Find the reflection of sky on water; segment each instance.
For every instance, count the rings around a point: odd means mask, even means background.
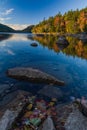
[[[27,41],[28,40],[26,36],[27,35],[23,35],[19,34],[18,35],[14,34],[14,35],[11,36],[13,37],[9,37],[11,38],[6,40],[9,41],[7,40],[12,41],[21,41],[19,42],[23,41]]]
[[[17,67],[22,67],[20,66],[27,67],[31,67],[36,68],[55,76],[55,77],[65,81],[65,87],[61,87],[61,88],[66,96],[75,96],[77,97],[83,95],[87,96],[86,94],[87,92],[87,60],[81,58],[75,57],[77,56],[73,57],[72,55],[67,55],[61,51],[57,53],[53,50],[49,50],[48,47],[46,47],[44,48],[40,43],[39,46],[35,48],[29,45],[33,42],[33,39],[30,34],[30,40],[28,34],[13,34],[12,36],[7,39],[3,40],[1,40],[0,45],[0,84],[5,84],[8,82],[9,84],[14,83],[12,84],[16,84],[20,87],[18,88],[28,89],[26,84],[24,83],[23,82],[21,86],[21,82],[7,77],[6,74],[6,70],[7,72],[8,68]],[[34,91],[37,90],[37,86],[39,85],[30,85],[34,87],[31,87],[28,83],[28,88],[29,86],[31,90],[33,88]],[[39,43],[38,40],[37,43]],[[67,46],[66,50],[68,48]]]

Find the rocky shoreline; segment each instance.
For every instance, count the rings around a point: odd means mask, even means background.
[[[4,103],[2,107],[0,107],[0,130],[45,130],[86,130],[87,128],[87,100],[84,99],[86,98],[78,99],[73,98],[73,102],[67,103],[68,104],[60,103],[59,100],[62,96],[63,98],[63,94],[61,90],[57,87],[52,86],[52,84],[55,85],[56,81],[58,86],[64,84],[64,82],[60,81],[54,77],[38,70],[30,68],[14,68],[8,70],[8,75],[13,78],[19,79],[18,77],[19,77],[23,76],[21,80],[24,80],[27,76],[27,80],[32,81],[31,79],[32,77],[35,82],[39,79],[42,80],[38,83],[43,83],[45,79],[45,84],[50,84],[45,86],[42,89],[37,92],[37,95],[33,95],[30,93],[25,91],[19,90],[13,91],[11,94],[10,99],[13,95],[12,101],[11,99],[9,103]],[[5,85],[5,88],[6,90],[3,89],[4,95],[1,94],[1,97],[4,97],[5,94],[9,92],[12,86],[12,85],[9,87]],[[50,99],[48,100],[47,101],[47,96]],[[37,96],[39,93],[40,97]],[[76,124],[77,122],[77,126]]]
[[[35,96],[31,96],[27,95],[25,99],[24,97],[21,101],[21,105],[20,102],[18,106],[16,103],[17,107],[16,112],[15,109],[13,109],[7,110],[1,120],[0,123],[2,123],[2,125],[0,125],[2,129],[3,130],[23,130],[21,129],[27,130],[25,129],[37,130],[35,129],[42,130],[60,130],[58,129],[63,130],[65,129],[64,126],[65,121],[67,118],[69,114],[72,110],[72,108],[71,104],[64,104],[58,105],[57,103],[57,99],[54,98],[49,100],[51,101],[49,102],[43,99],[39,98],[38,98]],[[7,124],[7,129],[5,124],[5,128],[3,129],[3,123],[6,118],[8,119]],[[27,102],[25,103],[24,104],[24,99]],[[10,117],[11,115],[11,119]],[[9,123],[10,121],[10,125]],[[16,114],[13,114],[14,113]]]
[[[79,99],[74,99],[74,101],[70,103],[64,104],[60,104],[57,100],[57,98],[51,98],[51,96],[49,101],[48,101],[43,98],[38,97],[33,95],[30,93],[24,91],[18,90],[15,94],[15,98],[7,105],[0,109],[0,129],[3,130],[22,130],[24,127],[24,130],[28,129],[33,130],[37,129],[38,127],[38,130],[59,130],[86,130],[87,128],[87,117],[86,112],[87,114],[87,107],[86,109],[87,104],[87,100],[83,99],[85,98]],[[39,121],[39,118],[41,120],[38,125],[31,124],[34,123],[33,120]],[[28,124],[30,120],[31,121],[33,122],[30,124]],[[5,121],[5,125],[3,125],[4,123]],[[37,117],[38,119],[36,119]],[[24,123],[25,121],[25,125]],[[49,125],[50,123],[50,127]],[[39,114],[41,115],[38,115]]]

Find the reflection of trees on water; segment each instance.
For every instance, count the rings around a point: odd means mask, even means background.
[[[64,51],[63,49],[63,53],[68,54],[66,55],[71,55],[75,57],[76,56],[87,59],[87,42],[85,43],[81,40],[76,39],[71,37],[69,37],[67,38],[70,44],[69,45]]]
[[[82,43],[87,44],[87,39],[81,39]]]
[[[56,43],[58,39],[58,37],[54,36],[47,36],[47,35],[43,37],[39,37],[35,36],[34,39],[38,41],[38,43],[39,41],[41,45],[45,47],[45,46],[52,50],[53,50],[58,53],[58,52],[62,51],[64,54],[73,56],[74,58],[76,56],[87,59],[87,44],[86,40],[85,42],[81,40],[75,39],[77,38],[70,37],[66,37],[67,41],[68,39],[69,45],[57,45]]]
[[[44,47],[48,47],[51,51],[52,49],[56,52],[60,52],[59,51],[58,45],[54,42],[56,42],[58,38],[57,37],[45,35],[44,37],[35,36],[34,39],[35,40],[36,40]]]
[[[59,44],[57,45],[59,49],[59,50],[63,51],[64,49],[68,47],[69,44]]]
[[[58,36],[56,37],[57,36],[52,36],[46,35],[43,37],[37,37],[37,36],[33,38],[38,41],[44,46],[48,47],[50,49],[55,51],[56,52],[60,52],[60,51],[65,49],[68,45],[63,44],[59,45],[61,44],[57,44]]]
[[[12,38],[12,34],[0,34],[0,42],[4,40],[6,40],[10,38],[11,36]]]

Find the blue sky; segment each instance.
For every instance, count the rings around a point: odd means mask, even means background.
[[[44,17],[47,18],[50,16],[54,16],[55,15],[60,11],[62,13],[67,12],[67,11],[72,9],[74,10],[78,8],[79,9],[86,7],[87,7],[87,0],[0,0],[0,23],[11,24],[36,24],[40,22]]]

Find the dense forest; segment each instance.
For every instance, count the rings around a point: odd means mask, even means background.
[[[81,10],[78,10],[78,9],[74,11],[72,10],[71,10],[64,14],[63,15],[59,12],[56,16],[52,17],[48,17],[50,18],[46,20],[44,17],[44,20],[37,25],[35,26],[34,27],[32,30],[33,33],[74,33],[83,32],[87,32],[87,7]]]
[[[31,25],[27,27],[20,32],[25,32],[28,33],[26,32],[31,33],[32,28],[33,30],[34,25]]]

